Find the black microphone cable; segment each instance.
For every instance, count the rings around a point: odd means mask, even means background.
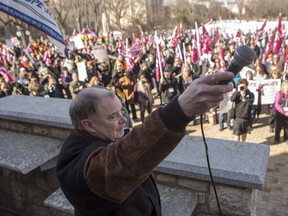
[[[208,150],[208,146],[206,142],[203,126],[203,116],[201,113],[200,117],[200,121],[201,127],[202,137],[205,147],[206,152],[206,156],[208,167],[209,172],[211,180],[215,195],[216,199],[219,212],[220,216],[222,216],[221,208],[220,205],[217,192],[213,177],[210,165],[209,155]]]

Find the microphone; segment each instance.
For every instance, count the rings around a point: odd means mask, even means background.
[[[250,65],[254,60],[255,58],[255,54],[253,50],[247,45],[242,45],[237,48],[235,52],[232,60],[228,66],[226,70],[226,71],[233,72],[235,77],[240,71],[241,71],[243,67]],[[228,84],[231,80],[223,80],[216,84],[225,85],[223,84]]]

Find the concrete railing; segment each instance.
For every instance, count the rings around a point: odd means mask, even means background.
[[[65,211],[65,206],[60,204],[67,202],[61,192],[55,174],[55,167],[61,144],[72,128],[68,114],[68,110],[71,100],[18,96],[10,96],[0,99],[0,210],[10,212],[16,215],[71,215],[71,211]],[[232,141],[213,139],[207,139],[212,170],[217,189],[223,215],[240,216],[255,215],[254,208],[255,190],[263,188],[264,180],[269,157],[269,148],[266,144],[242,143]],[[187,215],[191,214],[190,209],[194,210],[193,215],[217,215],[217,207],[215,197],[208,172],[204,145],[201,138],[186,136],[172,153],[157,167],[153,173],[157,182],[163,190],[167,189],[168,193],[162,193],[162,202],[168,201],[171,208],[177,210],[186,209]],[[178,194],[194,197],[187,204],[171,193],[178,190]],[[168,212],[162,215],[173,215],[173,211],[165,207]],[[49,207],[44,206],[44,201]]]

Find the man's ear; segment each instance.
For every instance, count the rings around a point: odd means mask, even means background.
[[[88,132],[93,132],[94,131],[92,126],[92,122],[89,120],[85,120],[87,119],[83,120],[82,119],[81,123],[84,129]]]

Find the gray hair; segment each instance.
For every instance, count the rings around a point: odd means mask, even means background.
[[[82,123],[81,125],[82,120],[86,119],[96,114],[97,114],[98,109],[98,105],[100,104],[102,99],[107,97],[114,98],[115,96],[114,92],[103,87],[92,87],[84,89],[78,93],[76,97],[72,102],[70,106],[69,111],[70,118],[74,127],[75,131],[83,130]]]

